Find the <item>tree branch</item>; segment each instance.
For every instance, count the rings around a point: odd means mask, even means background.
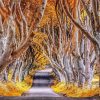
[[[99,21],[97,8],[96,6],[97,4],[96,0],[92,0],[92,5],[94,18],[96,31],[97,30],[98,30],[99,25]]]
[[[33,24],[32,25],[27,36],[27,38],[24,41],[19,48],[17,48],[17,50],[13,51],[12,53],[7,53],[7,58],[6,59],[4,59],[1,61],[1,59],[0,59],[0,72],[2,72],[7,66],[8,65],[17,59],[16,59],[21,56],[22,53],[24,53],[28,49],[28,47],[30,45],[30,38],[31,38],[31,34],[33,33],[33,31],[35,31],[37,28],[43,16],[44,12],[47,3],[47,0],[44,0],[42,1],[42,5],[41,8],[38,13],[39,13],[39,15],[38,18],[36,20],[33,28]],[[32,22],[32,23],[34,23]],[[2,63],[1,63],[2,62]]]
[[[98,43],[96,39],[90,34],[80,25],[76,22],[74,18],[73,18],[68,10],[68,7],[66,5],[66,0],[62,0],[63,8],[65,12],[66,16],[68,16],[75,26],[81,30],[86,36],[88,38],[89,38],[94,45],[98,45]]]

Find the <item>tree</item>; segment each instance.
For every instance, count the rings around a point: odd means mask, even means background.
[[[28,48],[30,44],[31,46],[30,37],[32,36],[32,32],[35,31],[43,16],[47,1],[48,0],[43,0],[42,3],[43,4],[39,7],[37,12],[35,13],[39,16],[34,16],[37,18],[33,19],[32,17],[30,25],[28,25],[28,21],[26,15],[24,15],[25,11],[23,9],[21,5],[22,1],[23,0],[17,1],[15,1],[9,0],[6,5],[5,0],[0,0],[0,6],[1,4],[0,9],[0,34],[1,32],[0,36],[1,44],[2,47],[1,46],[0,48],[2,48],[1,50],[0,57],[1,55],[0,60],[0,72],[2,72],[7,66],[9,64],[16,60],[21,54],[23,52],[24,54]],[[21,35],[18,37],[15,36],[19,33]]]

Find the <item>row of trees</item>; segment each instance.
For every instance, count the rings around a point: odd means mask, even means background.
[[[79,87],[84,87],[84,86],[87,82],[87,87],[89,87],[89,89],[92,85],[92,81],[94,73],[94,71],[95,67],[98,71],[99,77],[100,77],[100,32],[100,18],[99,14],[100,8],[100,1],[98,0],[56,0],[56,4],[55,6],[58,23],[55,26],[55,23],[53,23],[52,19],[48,22],[46,24],[43,28],[43,32],[47,34],[48,38],[41,47],[45,56],[47,57],[52,67],[58,74],[58,76],[61,82],[70,83],[77,83]]]
[[[33,40],[34,34],[37,30],[39,24],[43,16],[46,5],[47,4],[47,0],[37,1],[37,2],[30,0],[0,0],[0,66],[1,80],[9,81],[8,80],[8,75],[11,71],[12,73],[12,80],[16,82],[16,80],[22,81],[26,75],[28,75],[30,70],[35,66],[34,64],[35,60],[37,60],[39,56],[36,58],[35,56],[37,55],[36,50],[34,53]],[[38,1],[38,5],[37,3]],[[40,57],[39,59],[41,59]]]
[[[13,69],[13,73],[12,78],[16,82],[16,78],[19,74],[19,79],[20,81],[24,79],[24,77],[29,71],[33,66],[34,59],[36,59],[36,54],[40,55],[36,53],[37,46],[40,49],[37,49],[44,53],[43,54],[42,59],[45,56],[51,65],[61,82],[70,83],[77,83],[79,87],[84,87],[85,83],[87,83],[87,87],[91,88],[92,84],[92,81],[94,73],[94,68],[98,68],[98,73],[100,77],[100,71],[99,73],[100,67],[100,14],[99,16],[100,8],[100,1],[98,0],[43,0],[36,0],[38,1],[32,0],[0,0],[0,72],[2,72],[4,76],[4,79],[7,80],[7,74],[9,70],[9,69]],[[38,38],[39,39],[35,41],[36,34],[40,34],[40,36],[42,32],[42,37]],[[42,18],[45,18],[45,21],[41,25]],[[40,38],[43,40],[39,42]],[[53,9],[54,11],[51,10]],[[46,18],[44,17],[47,16]]]

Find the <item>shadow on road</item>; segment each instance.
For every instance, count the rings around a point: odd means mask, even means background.
[[[45,69],[47,70],[37,71],[33,78],[32,88],[30,90],[23,94],[23,96],[27,96],[42,97],[60,97],[60,95],[59,95],[54,92],[53,91],[50,87],[52,85],[53,81],[53,76],[50,74],[52,70],[50,69]]]

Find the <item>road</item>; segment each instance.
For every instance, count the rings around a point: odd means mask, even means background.
[[[100,100],[100,98],[98,97],[84,98],[70,98],[59,95],[54,92],[53,91],[50,87],[50,86],[52,83],[53,78],[51,74],[50,76],[51,71],[52,71],[51,69],[47,69],[45,70],[37,71],[34,77],[33,76],[33,81],[32,88],[28,91],[24,93],[23,94],[22,96],[18,97],[19,96],[13,97],[0,97],[0,100]]]
[[[59,95],[54,92],[53,91],[50,87],[50,85],[51,85],[53,80],[53,76],[49,74],[53,71],[51,69],[47,69],[45,70],[37,71],[34,77],[33,78],[33,84],[31,89],[22,95],[27,96],[42,97],[60,97],[60,95]]]

